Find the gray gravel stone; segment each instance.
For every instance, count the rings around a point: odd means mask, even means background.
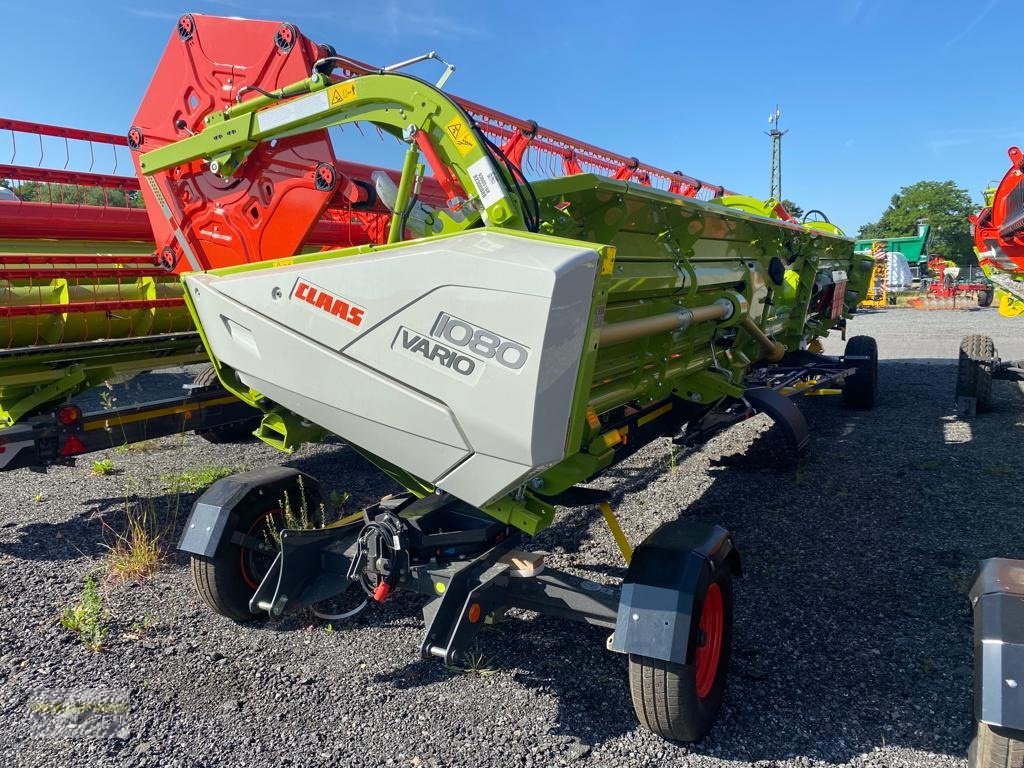
[[[521,612],[481,635],[479,647],[493,673],[465,675],[418,659],[422,599],[404,593],[331,628],[307,615],[262,625],[239,626],[211,615],[194,595],[185,559],[175,554],[160,575],[145,583],[103,587],[109,633],[104,653],[91,653],[55,624],[60,611],[78,598],[83,576],[97,568],[123,518],[126,497],[149,498],[177,535],[194,495],[167,492],[161,477],[210,465],[244,469],[271,463],[291,463],[321,478],[327,490],[349,491],[353,509],[394,488],[344,445],[308,446],[289,458],[260,445],[212,445],[190,435],[158,441],[144,450],[108,453],[117,471],[98,478],[81,465],[4,475],[0,506],[0,765],[9,766],[543,766],[963,766],[970,731],[971,627],[965,592],[980,557],[1024,554],[1016,480],[1024,473],[1024,401],[1013,386],[998,385],[995,411],[966,423],[955,417],[951,401],[959,336],[990,329],[1003,356],[1024,357],[1024,325],[999,318],[995,311],[929,313],[893,310],[856,316],[849,332],[877,335],[882,355],[880,405],[871,413],[843,411],[836,398],[810,398],[803,405],[814,434],[811,453],[798,467],[785,459],[782,439],[762,417],[736,426],[700,450],[670,461],[666,441],[652,445],[602,477],[597,485],[613,490],[623,528],[633,542],[676,515],[720,522],[733,531],[744,558],[744,577],[737,584],[735,657],[720,721],[703,743],[686,747],[666,743],[636,725],[626,683],[626,659],[604,652],[602,631]],[[560,510],[554,526],[535,541],[554,565],[604,583],[622,577],[622,562],[597,510]],[[109,735],[78,738],[68,725],[32,712],[44,701],[81,702],[89,691],[111,709]]]

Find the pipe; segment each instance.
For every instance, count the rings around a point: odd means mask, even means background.
[[[785,354],[786,349],[784,345],[768,337],[749,315],[740,322],[740,327],[750,335],[762,348],[765,353],[765,359],[771,362],[778,362]]]
[[[601,331],[598,347],[604,348],[629,342],[642,338],[686,328],[693,323],[728,319],[734,313],[734,305],[729,299],[719,299],[710,305],[688,309],[682,309],[671,312],[613,324],[604,327]]]
[[[404,236],[402,224],[405,212],[410,203],[416,170],[419,159],[419,147],[415,141],[410,141],[404,160],[396,197],[395,205],[391,218],[388,239],[388,244],[400,242]]]

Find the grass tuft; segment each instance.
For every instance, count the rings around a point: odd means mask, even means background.
[[[113,535],[113,542],[107,546],[108,550],[106,562],[108,580],[118,582],[141,581],[155,574],[167,558],[162,546],[162,541],[169,528],[158,523],[156,512],[151,501],[147,500],[133,505],[126,505],[126,524],[124,532],[115,532],[109,526],[105,526]]]
[[[192,493],[203,489],[220,479],[232,474],[237,470],[227,466],[209,466],[191,470],[187,470],[178,474],[172,474],[164,475],[161,480],[167,490],[176,493]]]
[[[453,666],[449,667],[450,670],[470,675],[481,677],[485,677],[495,674],[496,670],[490,666],[488,661],[480,652],[466,652],[463,657],[464,664],[461,666]]]

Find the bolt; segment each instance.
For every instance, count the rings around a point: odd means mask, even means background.
[[[272,297],[275,301],[281,299],[283,295],[282,290],[278,287],[274,287],[272,290]]]
[[[545,482],[543,478],[539,476],[533,478],[529,481],[530,487],[536,490],[542,489],[545,485]]]
[[[220,168],[220,163],[217,161],[210,161],[210,171],[215,174],[219,172]]]

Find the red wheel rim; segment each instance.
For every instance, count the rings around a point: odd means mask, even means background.
[[[696,691],[699,698],[706,698],[710,693],[716,680],[721,654],[721,650],[724,631],[724,605],[721,590],[717,583],[712,583],[706,593],[700,619],[699,628],[698,645],[695,656]]]
[[[259,587],[259,583],[266,574],[265,570],[263,574],[256,573],[255,564],[252,559],[254,554],[253,550],[243,546],[240,555],[240,568],[243,579],[248,586],[255,591]],[[267,519],[276,515],[284,515],[284,509],[273,509],[258,517],[246,532],[246,536],[259,536],[262,532],[258,529],[263,526],[263,532],[267,532],[266,523]]]

